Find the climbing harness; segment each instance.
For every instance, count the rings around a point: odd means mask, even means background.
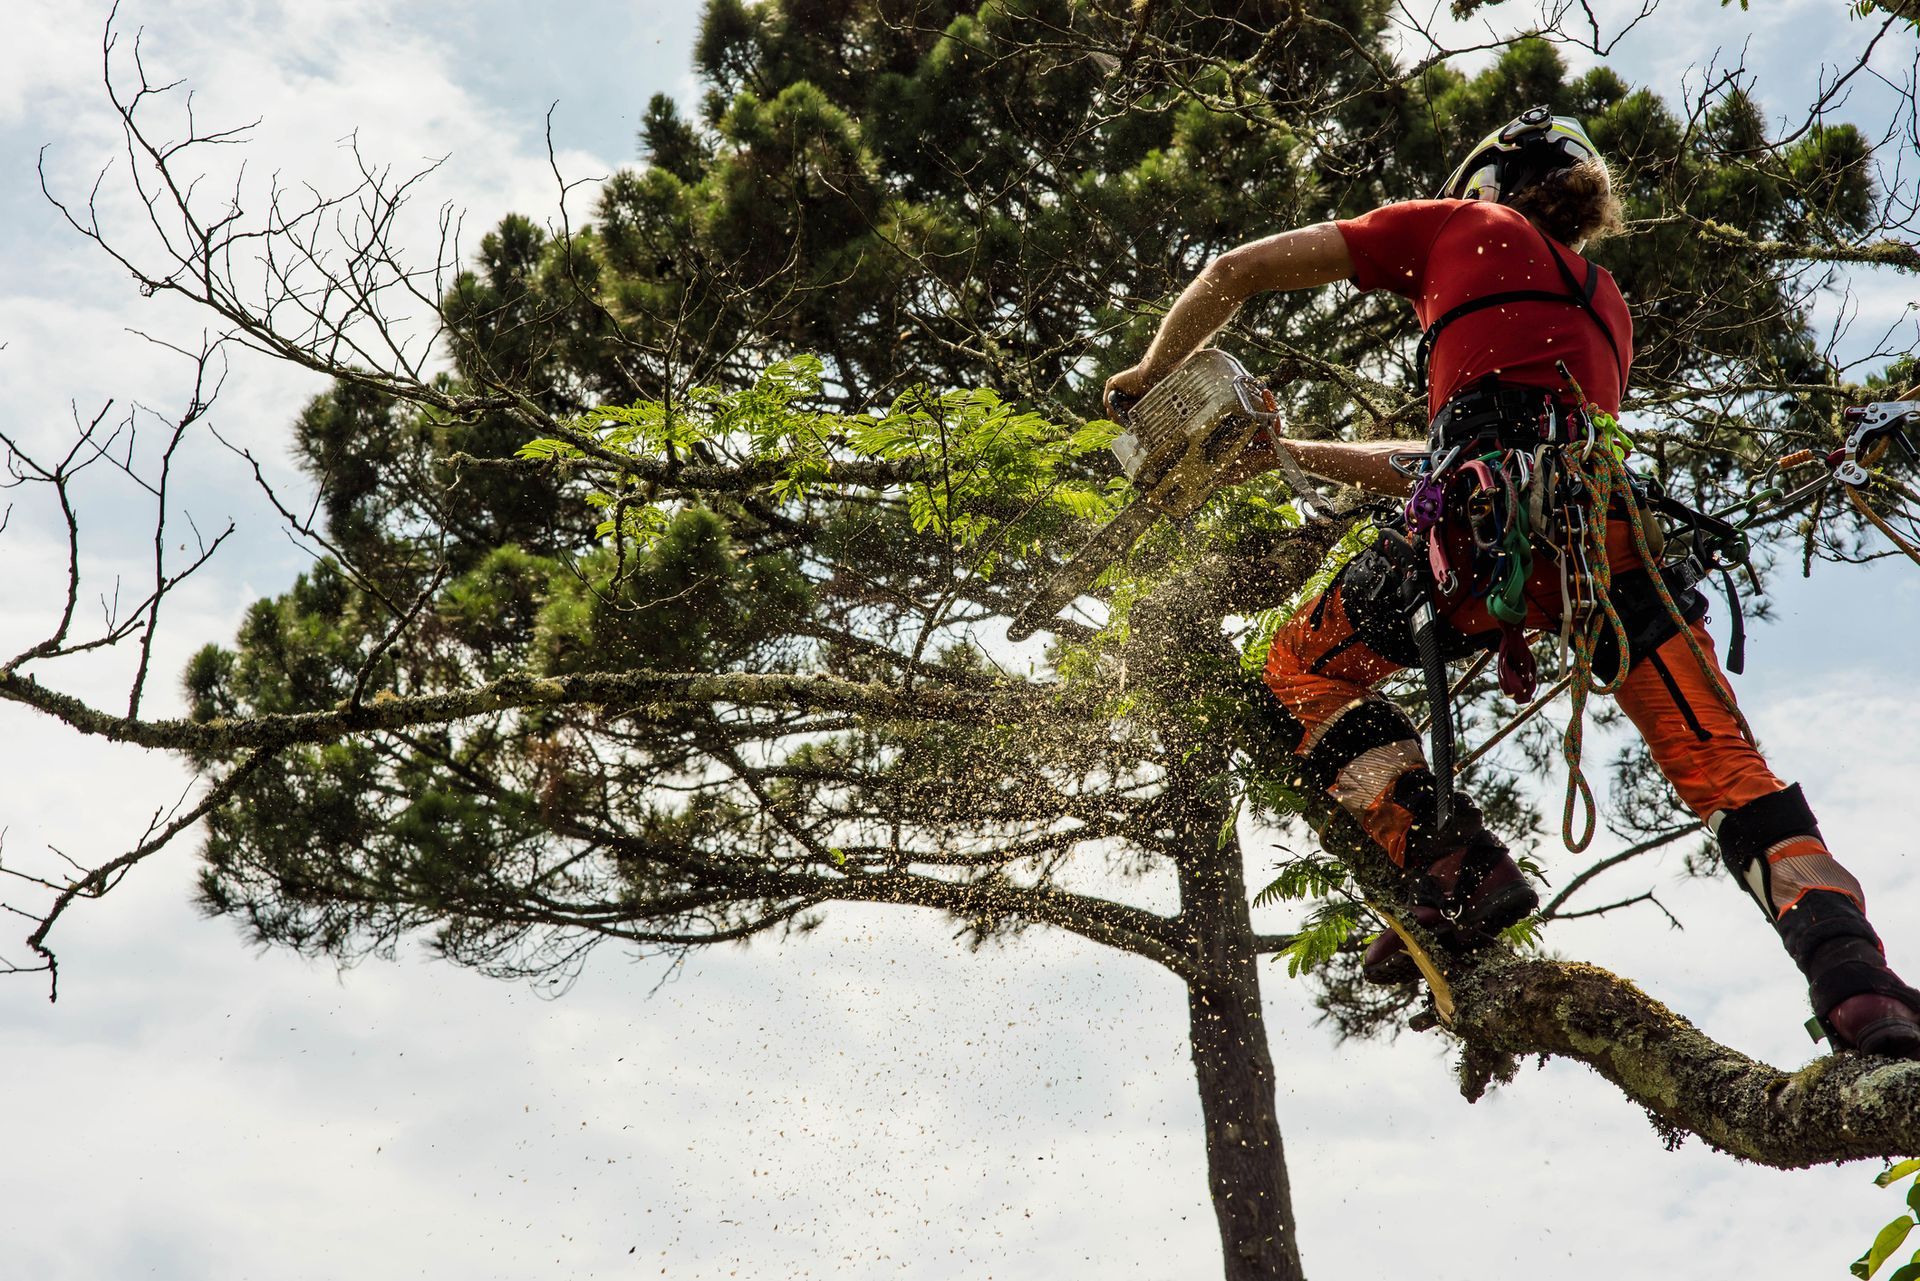
[[[1403,512],[1409,539],[1427,550],[1426,581],[1406,584],[1406,607],[1429,702],[1430,765],[1438,782],[1439,822],[1445,824],[1455,769],[1450,692],[1440,651],[1437,619],[1469,597],[1481,599],[1497,630],[1499,688],[1520,704],[1533,699],[1540,682],[1525,629],[1530,604],[1557,618],[1560,682],[1572,690],[1572,712],[1561,746],[1569,775],[1562,836],[1576,853],[1590,845],[1597,827],[1596,804],[1581,767],[1585,702],[1590,693],[1615,693],[1627,677],[1636,639],[1620,614],[1607,547],[1608,520],[1618,517],[1630,528],[1646,583],[1668,622],[1680,633],[1744,736],[1752,738],[1732,696],[1703,650],[1677,597],[1695,601],[1695,584],[1717,569],[1728,594],[1735,629],[1728,660],[1736,673],[1744,664],[1744,621],[1730,570],[1749,561],[1745,537],[1736,528],[1669,498],[1657,484],[1630,476],[1624,462],[1634,445],[1614,416],[1590,402],[1564,362],[1557,363],[1566,391],[1502,384],[1492,376],[1451,397],[1434,417],[1425,454],[1395,456],[1413,484]],[[1469,315],[1518,302],[1574,305],[1590,319],[1611,351],[1622,388],[1627,378],[1627,355],[1594,303],[1602,273],[1590,262],[1582,280],[1544,231],[1534,227],[1564,290],[1516,290],[1483,295],[1452,307],[1426,327],[1414,356],[1419,386],[1428,389],[1431,354],[1446,327]],[[1575,137],[1539,107],[1488,139],[1450,180],[1447,194],[1459,195],[1463,175],[1497,195],[1505,165],[1531,143],[1551,144],[1562,165],[1592,153],[1590,138]],[[1560,588],[1557,611],[1527,595],[1540,556],[1551,559]],[[1675,556],[1668,558],[1663,517],[1676,524]],[[1575,805],[1585,814],[1578,836],[1575,831]]]
[[[1570,717],[1561,743],[1569,777],[1562,836],[1576,853],[1590,844],[1595,828],[1594,799],[1580,766],[1586,697],[1619,689],[1636,646],[1623,616],[1629,612],[1605,556],[1606,513],[1625,521],[1642,564],[1658,570],[1643,575],[1658,606],[1690,649],[1718,699],[1750,742],[1751,730],[1694,634],[1682,600],[1716,575],[1727,596],[1732,624],[1726,667],[1736,674],[1744,669],[1745,621],[1732,575],[1736,568],[1752,573],[1749,529],[1755,522],[1840,485],[1856,509],[1902,553],[1920,565],[1920,542],[1903,535],[1873,509],[1861,491],[1871,483],[1892,484],[1869,469],[1890,446],[1920,464],[1920,399],[1883,402],[1843,411],[1849,431],[1842,447],[1824,456],[1807,449],[1778,460],[1754,496],[1719,513],[1704,513],[1671,497],[1655,478],[1630,475],[1623,464],[1628,442],[1615,421],[1591,407],[1561,412],[1572,427],[1552,436],[1553,415],[1503,389],[1506,399],[1490,409],[1486,402],[1457,398],[1436,422],[1438,453],[1396,456],[1396,464],[1416,478],[1407,506],[1408,528],[1426,531],[1430,591],[1480,594],[1501,629],[1502,689],[1518,701],[1533,696],[1526,663],[1513,664],[1515,613],[1524,618],[1524,589],[1536,550],[1555,558],[1561,570],[1561,679],[1455,764],[1449,713],[1458,687],[1436,702],[1429,682],[1431,727],[1447,723],[1444,775],[1440,750],[1433,754],[1435,772],[1446,781],[1497,745],[1566,690],[1572,690]],[[1475,559],[1473,573],[1464,575],[1447,554],[1448,521],[1463,521]],[[1778,474],[1818,461],[1825,473],[1792,488],[1776,483]],[[1529,547],[1511,535],[1516,489],[1524,493]],[[1473,422],[1481,435],[1466,442],[1451,440],[1445,426]],[[1453,500],[1445,478],[1450,469],[1465,477],[1466,503]],[[1599,671],[1608,641],[1619,657],[1610,677]],[[1478,466],[1461,469],[1463,452]],[[1527,451],[1537,429],[1543,444]],[[1575,805],[1584,812],[1576,836]]]
[[[1452,399],[1435,418],[1425,455],[1395,455],[1395,463],[1415,479],[1403,511],[1407,536],[1416,549],[1425,548],[1424,572],[1408,576],[1402,594],[1419,655],[1429,703],[1430,764],[1438,781],[1439,824],[1446,824],[1453,774],[1452,697],[1437,637],[1438,614],[1471,594],[1484,597],[1500,629],[1498,674],[1502,690],[1517,699],[1531,698],[1538,675],[1521,626],[1526,616],[1525,585],[1532,569],[1536,516],[1543,527],[1564,504],[1564,495],[1553,493],[1567,481],[1551,447],[1568,439],[1569,423],[1557,401],[1545,391],[1487,383]]]
[[[1720,572],[1738,610],[1729,570],[1747,562],[1746,537],[1732,525],[1679,503],[1652,481],[1630,476],[1623,461],[1633,444],[1612,416],[1587,403],[1564,365],[1572,403],[1543,389],[1484,382],[1451,399],[1436,416],[1425,453],[1395,455],[1395,464],[1414,481],[1403,511],[1408,538],[1425,553],[1421,572],[1406,587],[1407,612],[1423,669],[1429,704],[1430,761],[1440,798],[1448,797],[1456,768],[1451,719],[1453,697],[1440,656],[1436,620],[1470,597],[1482,600],[1499,633],[1494,649],[1501,691],[1521,704],[1535,699],[1540,679],[1525,629],[1530,605],[1558,621],[1560,682],[1464,762],[1469,764],[1563,689],[1572,689],[1573,708],[1561,745],[1569,777],[1562,836],[1576,852],[1591,843],[1597,824],[1593,794],[1581,768],[1585,701],[1590,693],[1614,693],[1625,680],[1637,638],[1625,619],[1607,553],[1608,518],[1625,520],[1646,573],[1631,589],[1647,601],[1636,617],[1657,608],[1692,649],[1704,672],[1713,671],[1680,601],[1713,572]],[[1542,556],[1555,566],[1559,601],[1530,598],[1527,587]],[[1716,695],[1746,733],[1731,691],[1715,678]]]
[[[1600,315],[1593,301],[1600,279],[1600,269],[1589,261],[1584,278],[1578,280],[1548,236],[1535,225],[1535,230],[1565,286],[1565,292],[1532,289],[1497,292],[1467,300],[1439,316],[1423,332],[1415,353],[1416,383],[1423,395],[1428,391],[1430,356],[1442,332],[1458,320],[1481,311],[1523,302],[1572,304],[1588,315],[1604,338],[1614,358],[1622,388],[1626,386],[1627,362],[1611,329]]]

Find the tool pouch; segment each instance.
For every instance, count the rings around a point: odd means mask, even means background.
[[[1661,600],[1645,567],[1614,574],[1609,596],[1627,634],[1630,667],[1679,633],[1679,627]],[[1706,616],[1709,599],[1694,585],[1698,580],[1697,567],[1688,562],[1662,567],[1661,576],[1682,616],[1689,625]],[[1619,673],[1618,641],[1611,627],[1602,627],[1593,654],[1593,675],[1604,684],[1611,684]]]

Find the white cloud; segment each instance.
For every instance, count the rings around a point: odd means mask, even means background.
[[[17,0],[7,9],[8,40],[0,44],[0,129],[12,129],[25,122],[47,122],[60,119],[66,108],[88,90],[87,67],[97,62],[104,8],[95,19],[89,8],[47,0]]]

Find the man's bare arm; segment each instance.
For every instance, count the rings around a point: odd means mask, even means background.
[[[1371,493],[1403,497],[1411,491],[1412,480],[1393,468],[1389,461],[1391,455],[1416,449],[1414,442],[1400,441],[1347,442],[1308,440],[1288,440],[1287,447],[1303,469],[1317,476],[1340,483],[1354,486]],[[1264,471],[1275,465],[1269,457],[1259,471]]]
[[[1290,439],[1285,444],[1302,469],[1318,477],[1375,494],[1403,497],[1411,491],[1411,479],[1394,469],[1389,460],[1392,454],[1417,449],[1415,442],[1401,441],[1352,442]],[[1278,467],[1273,448],[1260,444],[1221,471],[1217,484],[1237,484]]]
[[[1329,222],[1289,231],[1238,246],[1214,258],[1174,302],[1140,363],[1108,380],[1106,392],[1137,396],[1174,370],[1213,335],[1245,300],[1257,293],[1317,287],[1350,277],[1353,268],[1345,240],[1335,225]]]
[[[1351,277],[1353,264],[1343,235],[1330,221],[1290,231],[1238,246],[1212,260],[1174,302],[1140,363],[1108,380],[1106,393],[1138,396],[1172,372],[1212,336],[1245,300],[1258,293],[1318,287]],[[1388,463],[1389,455],[1408,447],[1400,442],[1362,442],[1288,441],[1288,447],[1305,471],[1378,494],[1405,495],[1411,483]],[[1225,483],[1236,483],[1276,466],[1272,449],[1257,449],[1235,466]]]

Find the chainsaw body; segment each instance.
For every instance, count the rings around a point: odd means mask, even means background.
[[[1180,520],[1198,510],[1220,486],[1227,466],[1265,439],[1270,444],[1304,514],[1311,518],[1319,493],[1280,441],[1277,406],[1272,394],[1226,352],[1211,348],[1200,351],[1130,406],[1114,408],[1124,430],[1111,447],[1138,495],[1107,524],[1098,529],[1016,614],[1008,629],[1009,639],[1020,640],[1055,619],[1063,607],[1086,590],[1106,568],[1124,556],[1145,531],[1161,518]]]
[[[1258,383],[1232,355],[1213,347],[1198,352],[1121,414],[1126,430],[1111,446],[1126,475],[1137,487],[1150,488],[1196,445],[1211,462],[1221,458],[1221,447],[1273,422],[1278,412],[1272,393]]]

